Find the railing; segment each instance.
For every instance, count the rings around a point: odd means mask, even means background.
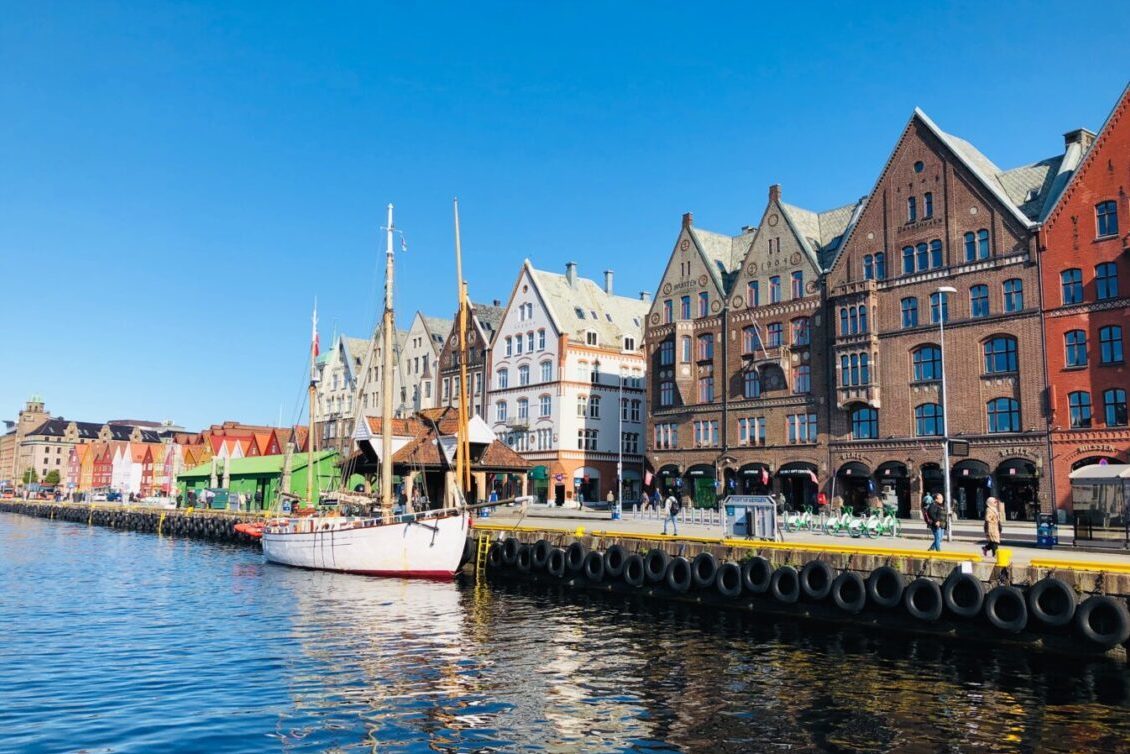
[[[684,507],[676,517],[677,523],[722,527],[723,521],[723,512],[719,510],[688,507]],[[663,521],[667,516],[663,510],[648,508],[642,510],[637,502],[631,514],[637,520],[646,520]]]

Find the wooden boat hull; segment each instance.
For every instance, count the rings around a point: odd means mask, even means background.
[[[317,517],[291,520],[284,526],[267,527],[262,534],[263,552],[269,562],[303,568],[385,577],[451,579],[459,568],[469,530],[469,518],[466,513],[453,513],[445,515],[383,525],[371,519],[353,519],[337,517]]]

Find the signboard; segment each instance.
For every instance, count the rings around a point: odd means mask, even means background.
[[[565,478],[564,474],[560,473],[558,473],[554,475],[554,480],[557,482],[563,482]]]
[[[956,440],[950,440],[949,443],[950,448],[949,452],[951,456],[960,457],[968,457],[970,450],[970,445],[968,441]]]

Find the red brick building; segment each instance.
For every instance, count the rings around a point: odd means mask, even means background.
[[[1130,389],[1130,376],[1125,363],[1125,339],[1130,329],[1130,88],[1124,91],[1097,137],[1083,129],[1066,134],[1069,149],[1079,148],[1085,156],[1045,221],[1039,242],[1050,411],[1049,419],[1055,507],[1071,511],[1070,471],[1103,460],[1112,463],[1130,463],[1130,429],[1127,425],[1127,393]]]

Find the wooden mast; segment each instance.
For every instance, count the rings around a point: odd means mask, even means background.
[[[393,512],[392,491],[392,417],[391,406],[393,398],[393,387],[391,377],[393,366],[393,344],[394,324],[393,301],[393,236],[394,232],[393,217],[393,206],[390,202],[387,208],[388,212],[386,231],[386,265],[385,298],[382,326],[382,380],[381,437],[382,441],[381,460],[381,506],[383,519],[386,523],[391,521]]]
[[[468,400],[467,379],[467,328],[469,315],[466,288],[462,273],[460,232],[458,206],[458,199],[454,198],[455,249],[456,255],[457,289],[459,300],[459,309],[456,327],[458,334],[458,354],[460,370],[457,443],[456,450],[456,483],[462,492],[469,492],[471,475],[469,448],[467,429],[469,414],[467,407]]]
[[[318,354],[317,316],[315,299],[312,321],[312,340],[310,350],[311,357],[310,366],[310,379],[308,392],[309,414],[309,427],[307,439],[307,482],[306,499],[308,503],[316,507],[318,500],[318,490],[314,483],[315,467],[313,458],[316,433],[315,421],[317,372],[316,361]]]

